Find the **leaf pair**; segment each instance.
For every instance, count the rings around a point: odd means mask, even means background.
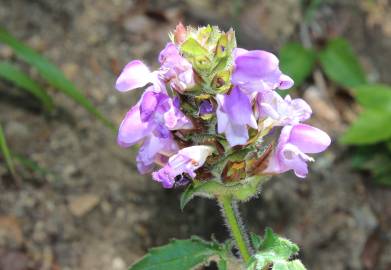
[[[341,38],[336,38],[329,41],[323,50],[317,53],[311,49],[307,49],[297,43],[291,43],[284,46],[281,50],[281,69],[293,78],[298,87],[311,73],[317,57],[328,78],[340,85],[352,90],[358,102],[363,106],[365,110],[343,137],[341,141],[347,144],[355,144],[360,145],[377,143],[386,140],[391,139],[391,126],[389,122],[391,118],[391,87],[375,84],[368,84],[365,74],[357,58],[348,42]]]
[[[358,169],[370,170],[376,182],[388,185],[391,183],[390,170],[391,151],[382,145],[391,143],[391,87],[379,84],[369,84],[359,62],[352,49],[346,41],[342,39],[334,39],[328,43],[324,51],[321,52],[319,58],[323,68],[327,76],[338,84],[350,89],[358,102],[364,109],[358,118],[341,138],[341,143],[361,146],[374,145],[374,147],[366,147],[359,152],[366,151],[365,156],[362,154],[357,154],[353,157]]]

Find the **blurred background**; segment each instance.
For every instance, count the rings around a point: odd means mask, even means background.
[[[148,176],[139,176],[135,166],[136,148],[120,149],[116,144],[116,128],[126,112],[137,100],[142,92],[120,93],[113,88],[116,77],[127,62],[133,59],[144,59],[151,67],[157,67],[157,55],[168,40],[168,34],[179,21],[196,26],[209,24],[218,25],[227,30],[232,26],[236,30],[239,47],[270,50],[280,56],[282,69],[296,80],[296,87],[289,92],[292,96],[305,98],[315,111],[310,123],[325,130],[333,137],[333,146],[317,158],[307,179],[299,180],[291,173],[276,177],[266,185],[259,199],[242,205],[241,210],[250,230],[259,234],[268,226],[299,244],[301,248],[301,257],[309,269],[362,269],[391,270],[391,101],[391,2],[387,0],[347,0],[341,1],[311,0],[234,0],[230,1],[184,0],[155,1],[105,0],[0,0],[0,270],[124,270],[150,247],[167,243],[172,237],[185,238],[197,233],[206,239],[214,237],[222,241],[228,237],[217,206],[213,201],[195,199],[182,213],[179,208],[180,190],[164,190]]]

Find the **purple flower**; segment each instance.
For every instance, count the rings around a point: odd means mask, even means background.
[[[201,167],[205,162],[208,156],[214,151],[213,147],[204,145],[200,145],[198,146],[193,146],[181,149],[178,153],[170,157],[167,164],[162,168],[156,172],[152,174],[154,180],[162,183],[164,188],[171,188],[174,186],[176,177],[181,176],[185,174],[192,178],[196,177],[195,169],[196,170]]]
[[[299,124],[294,126],[286,126],[282,129],[278,144],[272,156],[269,161],[268,167],[265,169],[264,173],[269,174],[277,174],[287,172],[285,171],[293,170],[297,177],[304,178],[308,173],[307,161],[314,161],[311,157],[305,154],[318,153],[323,151],[331,144],[331,139],[326,133],[321,130],[311,126],[303,124]]]
[[[173,100],[166,94],[161,92],[154,92],[154,87],[150,86],[145,92],[138,103],[132,107],[123,120],[120,126],[117,139],[118,144],[123,147],[128,147],[140,142],[144,141],[137,158],[138,167],[141,173],[144,173],[151,170],[153,164],[161,155],[168,156],[176,152],[178,148],[171,135],[171,130],[188,129],[194,128],[191,122],[179,109],[178,104],[174,104]]]
[[[143,87],[150,83],[152,83],[154,87],[154,92],[167,92],[163,81],[158,78],[159,73],[157,71],[151,72],[145,64],[138,60],[133,60],[126,65],[119,76],[116,81],[116,86],[115,84],[117,90],[123,92],[132,90]]]
[[[116,89],[122,92],[131,90],[142,87],[152,81],[152,77],[151,72],[145,64],[138,60],[133,60],[126,65],[117,79],[116,84]]]
[[[123,92],[143,87],[151,82],[154,86],[156,92],[166,92],[165,84],[168,83],[175,91],[182,92],[187,89],[192,88],[195,84],[194,79],[194,75],[191,63],[181,56],[177,47],[172,43],[168,43],[165,48],[161,52],[159,56],[159,61],[161,66],[157,71],[151,72],[147,66],[142,62],[138,60],[133,60],[126,65],[117,79],[116,84],[117,90]]]
[[[193,125],[191,121],[180,111],[179,102],[176,102],[170,98],[167,98],[164,103],[163,103],[161,108],[164,113],[163,112],[163,117],[165,125],[169,130],[189,129],[193,129]],[[179,101],[179,98],[175,100]]]
[[[117,137],[117,144],[124,148],[129,147],[141,141],[152,132],[153,128],[150,122],[144,122],[141,120],[140,107],[140,102],[139,102],[128,111],[120,125]]]
[[[167,162],[169,157],[176,153],[179,149],[176,143],[173,139],[171,135],[166,138],[157,137],[152,133],[145,139],[143,144],[140,148],[136,160],[138,170],[141,174],[145,174],[151,172],[156,164],[163,165]]]
[[[240,145],[244,145],[249,138],[247,127],[247,125],[255,129],[258,128],[256,120],[253,114],[252,106],[249,99],[247,95],[240,91],[238,87],[234,87],[229,95],[217,95],[216,98],[218,103],[218,107],[216,112],[217,116],[218,124],[218,133],[225,133],[226,137],[228,141],[231,146]]]
[[[168,62],[178,62],[178,58],[181,57],[178,49],[176,45],[171,42],[167,43],[164,49],[159,53],[158,60],[161,65],[162,65]]]
[[[310,107],[304,100],[299,98],[293,99],[288,95],[283,99],[277,92],[273,91],[264,91],[259,93],[257,97],[257,101],[259,113],[259,118],[269,117],[272,119],[271,124],[274,126],[295,125],[310,118],[312,111]]]
[[[160,52],[159,57],[159,62],[161,63],[161,67],[159,70],[159,75],[162,80],[168,82],[173,89],[181,93],[188,89],[192,88],[195,84],[194,79],[194,75],[191,63],[187,60],[181,56],[179,50],[176,45],[172,43],[168,43],[164,49]]]
[[[290,88],[293,84],[293,80],[289,77],[281,72],[279,68],[279,60],[274,54],[264,51],[258,50],[248,51],[241,48],[236,48],[234,51],[234,68],[231,80],[232,84],[239,86],[241,90],[248,94],[255,92],[259,92],[267,90],[273,90],[277,88],[284,89]]]

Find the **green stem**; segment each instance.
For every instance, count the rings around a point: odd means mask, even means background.
[[[245,263],[247,264],[251,256],[250,251],[247,245],[246,238],[247,238],[240,224],[241,221],[236,209],[233,206],[233,201],[232,196],[221,196],[219,200],[221,207],[226,218],[227,226],[230,231],[232,236],[236,243],[236,245],[239,250],[241,256]]]

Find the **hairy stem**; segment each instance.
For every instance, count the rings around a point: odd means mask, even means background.
[[[226,219],[226,223],[229,230],[236,243],[236,245],[239,250],[241,256],[245,263],[247,264],[251,256],[250,251],[248,245],[247,246],[248,241],[246,241],[247,237],[241,225],[241,220],[236,208],[233,205],[233,201],[232,196],[221,196],[219,200],[220,205]]]

